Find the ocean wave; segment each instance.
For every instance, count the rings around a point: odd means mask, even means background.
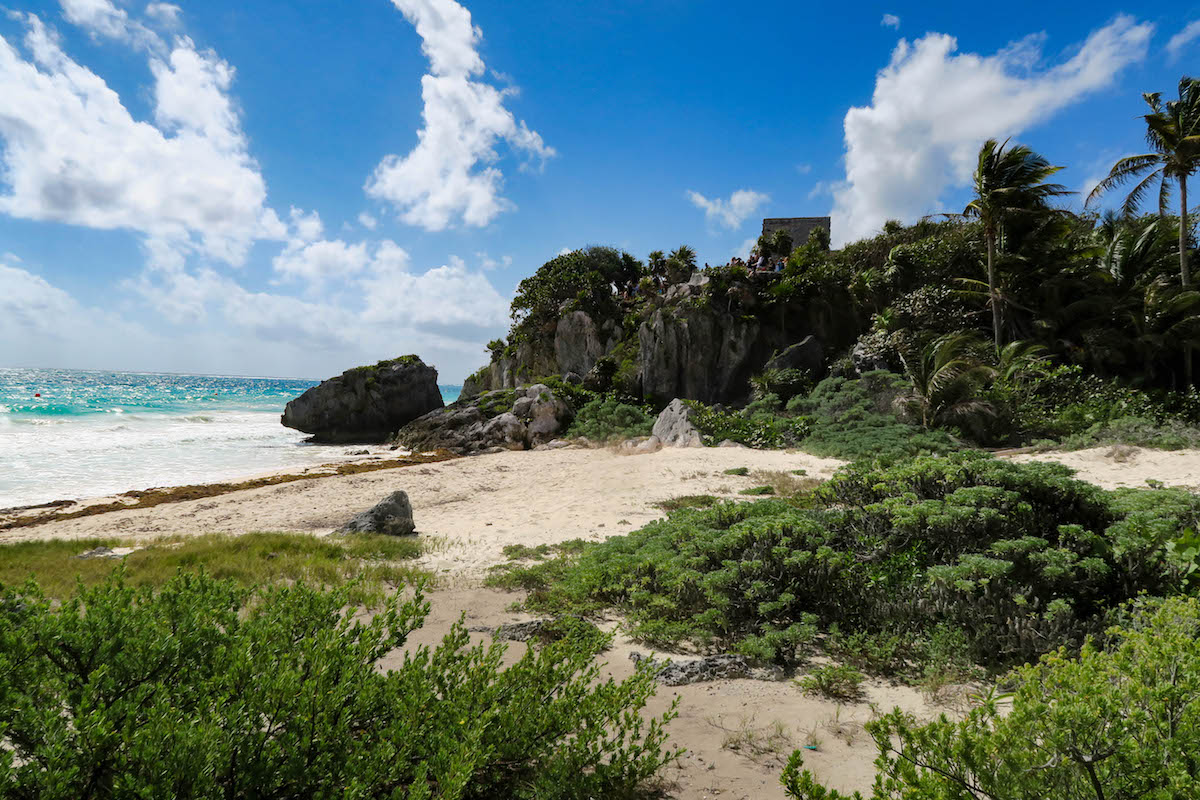
[[[182,421],[193,423],[210,423],[214,421],[213,417],[209,415],[190,415],[182,417]]]

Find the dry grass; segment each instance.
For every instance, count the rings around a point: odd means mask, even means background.
[[[426,576],[409,562],[422,552],[417,538],[364,535],[322,538],[304,534],[254,533],[239,536],[220,534],[155,539],[122,558],[77,558],[80,554],[100,546],[113,547],[129,542],[110,539],[36,541],[0,546],[0,585],[12,585],[35,579],[48,597],[63,598],[70,596],[79,582],[94,586],[123,564],[130,584],[159,586],[180,570],[204,570],[217,578],[230,579],[243,586],[300,581],[323,586],[338,586],[357,579],[354,601],[371,606],[392,589]]]
[[[788,471],[772,470],[755,470],[748,475],[757,485],[768,486],[772,489],[775,496],[784,497],[791,497],[811,491],[822,483],[819,479],[795,475]]]
[[[112,502],[86,505],[73,511],[67,510],[76,504],[66,500],[9,510],[20,511],[39,509],[39,513],[19,515],[0,514],[0,531],[28,527],[54,521],[64,520],[124,510],[155,507],[159,505],[208,498],[242,490],[266,487],[295,481],[317,479],[339,475],[350,475],[448,460],[458,457],[444,450],[430,455],[415,454],[407,457],[380,461],[346,463],[331,467],[326,471],[272,475],[234,483],[217,483],[131,491],[119,495],[119,499]]]
[[[781,720],[775,720],[767,726],[762,728],[753,727],[751,717],[742,716],[735,727],[727,727],[722,717],[710,718],[707,722],[725,733],[721,747],[758,760],[777,760],[781,764],[794,747],[789,731]]]

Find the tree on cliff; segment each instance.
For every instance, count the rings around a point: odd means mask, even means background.
[[[620,312],[616,300],[617,292],[638,281],[644,273],[644,265],[629,253],[609,247],[593,246],[557,256],[541,266],[535,274],[521,281],[511,307],[514,323],[511,336],[518,339],[537,335],[547,325],[556,324],[563,310],[582,310],[595,317],[618,317]]]

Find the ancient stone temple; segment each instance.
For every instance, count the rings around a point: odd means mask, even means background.
[[[762,233],[769,236],[778,230],[786,230],[791,237],[793,244],[797,246],[806,243],[812,230],[818,227],[822,227],[827,231],[831,231],[831,217],[797,217],[795,218],[767,218],[763,220]]]

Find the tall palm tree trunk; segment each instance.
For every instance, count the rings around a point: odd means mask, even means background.
[[[1188,260],[1187,238],[1188,230],[1187,181],[1187,174],[1180,174],[1179,179],[1181,208],[1179,232],[1179,249],[1181,282],[1185,290],[1191,286],[1191,278]],[[1191,344],[1186,344],[1184,350],[1184,371],[1185,387],[1190,388],[1193,383],[1192,359],[1193,354]]]
[[[987,262],[989,297],[992,308],[994,341],[997,352],[1001,346],[1001,324],[999,299],[997,295],[994,263],[995,255],[995,234],[990,232],[986,234],[987,244]]]
[[[1188,228],[1187,183],[1187,175],[1180,174],[1179,180],[1181,203],[1179,238],[1180,262],[1182,284],[1185,289],[1191,285],[1191,277],[1188,262],[1187,240]]]

